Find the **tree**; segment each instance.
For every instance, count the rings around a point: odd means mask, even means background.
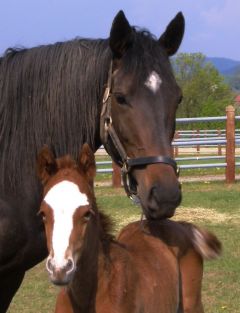
[[[240,66],[238,66],[234,72],[233,74],[228,77],[227,76],[227,80],[233,89],[234,90],[239,93],[240,91]]]
[[[183,100],[179,107],[177,114],[178,117],[216,116],[225,114],[225,107],[233,102],[233,94],[230,87],[225,83],[223,78],[211,63],[207,63],[204,55],[200,53],[195,53],[191,54],[187,53],[180,53],[173,61],[173,66],[178,84],[179,84],[183,92]]]

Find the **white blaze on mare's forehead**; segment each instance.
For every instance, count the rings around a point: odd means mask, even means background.
[[[159,75],[154,71],[153,70],[147,79],[145,83],[146,86],[152,91],[154,92],[152,93],[156,93],[160,86],[162,82],[162,81]]]
[[[86,194],[81,193],[77,185],[69,181],[62,181],[51,188],[46,195],[44,199],[47,204],[52,208],[53,212],[53,219],[54,217],[53,225],[52,244],[54,255],[54,262],[56,267],[61,267],[66,264],[65,253],[67,248],[69,244],[69,240],[73,226],[73,216],[77,208],[80,206],[88,205],[89,203]]]

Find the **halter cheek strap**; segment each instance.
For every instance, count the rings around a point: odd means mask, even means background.
[[[102,142],[105,148],[108,153],[113,159],[122,169],[122,174],[123,184],[126,192],[129,197],[136,200],[137,194],[136,182],[134,180],[131,174],[132,168],[137,168],[151,164],[155,164],[160,163],[168,165],[172,167],[177,177],[179,176],[179,169],[176,162],[170,157],[166,156],[150,156],[134,158],[129,158],[113,126],[112,121],[111,112],[111,108],[112,100],[111,102],[112,79],[112,63],[111,61],[108,77],[107,87],[106,87],[103,98],[103,103],[100,121],[100,134]]]

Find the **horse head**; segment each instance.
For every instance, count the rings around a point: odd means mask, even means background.
[[[139,31],[135,28],[130,26],[123,12],[121,10],[114,19],[110,34],[109,43],[112,53],[112,62],[109,72],[108,82],[103,101],[101,137],[106,149],[112,157],[127,173],[129,184],[127,188],[129,194],[136,194],[139,198],[145,215],[151,219],[170,217],[174,214],[176,207],[181,203],[181,190],[177,175],[177,167],[175,162],[171,157],[172,152],[171,145],[175,129],[175,114],[182,97],[181,90],[177,84],[173,75],[169,59],[177,50],[182,40],[184,29],[184,19],[182,13],[178,13],[168,26],[159,39],[154,38],[148,31]]]
[[[46,267],[52,282],[59,285],[65,285],[71,280],[76,269],[76,264],[81,254],[82,249],[88,223],[95,217],[95,199],[93,191],[93,181],[96,171],[94,155],[86,143],[81,150],[78,164],[69,156],[56,159],[51,151],[45,146],[39,154],[37,163],[38,175],[43,185],[43,200],[40,207],[40,213],[43,219],[47,240],[47,245],[49,253],[46,264]]]

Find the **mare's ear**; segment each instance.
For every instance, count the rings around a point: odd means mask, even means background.
[[[84,171],[87,175],[90,180],[92,181],[96,174],[96,168],[95,157],[93,152],[87,143],[85,143],[82,148],[80,153],[79,160],[79,164],[80,166]]]
[[[49,178],[51,176],[57,172],[57,166],[56,159],[52,151],[45,145],[41,150],[38,155],[37,160],[37,172],[38,176],[43,184],[45,184]]]
[[[124,52],[128,49],[131,44],[133,40],[133,32],[131,27],[128,21],[125,16],[123,11],[119,11],[117,15],[115,17],[113,21],[110,33],[109,44],[111,49],[113,53],[113,57],[120,58],[123,56]]]
[[[182,41],[183,36],[184,34],[185,24],[184,17],[182,13],[183,12],[179,12],[171,22],[170,22],[165,31],[161,36],[159,40],[160,45],[163,46],[169,56],[171,56],[176,53]]]

